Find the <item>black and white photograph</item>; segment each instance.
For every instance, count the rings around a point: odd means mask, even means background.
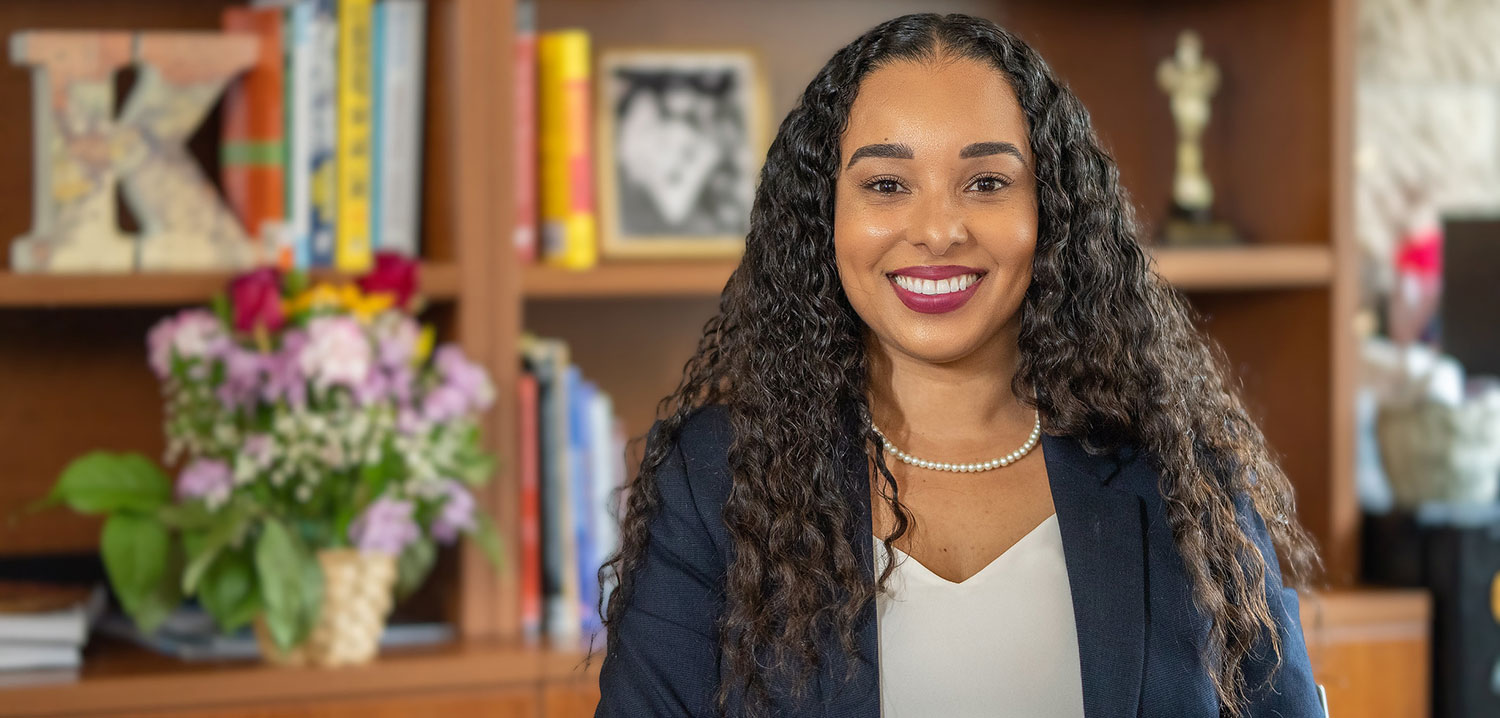
[[[733,256],[741,253],[748,228],[755,179],[765,153],[766,95],[758,56],[747,50],[630,49],[605,51],[600,58],[599,162],[602,254],[609,257]]]

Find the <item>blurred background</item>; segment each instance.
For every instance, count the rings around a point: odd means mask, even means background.
[[[613,509],[661,398],[673,389],[738,259],[760,163],[780,121],[831,53],[879,21],[921,10],[991,17],[1032,44],[1084,102],[1129,191],[1158,272],[1182,291],[1233,367],[1246,402],[1295,486],[1299,517],[1319,541],[1328,575],[1300,601],[1309,652],[1333,716],[1500,716],[1500,45],[1500,0],[965,0],[714,0],[2,0],[0,24],[12,57],[0,75],[0,343],[0,715],[396,716],[422,711],[501,716],[592,716],[598,689],[598,565],[616,545]],[[347,547],[387,546],[385,568],[343,568],[331,556]],[[421,472],[463,483],[400,484]],[[101,451],[144,459],[78,461]],[[276,367],[296,368],[290,394]]]

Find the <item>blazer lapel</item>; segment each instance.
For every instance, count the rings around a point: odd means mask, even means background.
[[[1041,440],[1064,550],[1077,631],[1086,718],[1138,717],[1145,650],[1145,572],[1144,505],[1137,495],[1107,485],[1120,466],[1112,455],[1096,456],[1087,453],[1076,439],[1043,433]]]
[[[1090,456],[1076,439],[1043,433],[1041,443],[1063,543],[1079,645],[1085,718],[1138,717],[1145,656],[1145,572],[1144,507],[1138,496],[1107,485],[1120,466],[1114,456]],[[824,714],[832,718],[879,718],[878,671],[878,623],[873,602],[861,615],[856,640],[862,667],[855,681],[847,685],[836,679],[824,684]],[[868,460],[860,449],[846,455],[851,499],[864,511],[851,539],[868,580],[874,580],[873,520],[869,496]],[[825,678],[841,675],[845,667],[837,649]]]

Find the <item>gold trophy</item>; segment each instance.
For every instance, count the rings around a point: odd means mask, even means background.
[[[1174,56],[1161,62],[1157,69],[1158,84],[1168,96],[1177,131],[1176,164],[1172,193],[1172,205],[1163,236],[1165,244],[1182,247],[1233,244],[1237,242],[1236,232],[1229,225],[1212,217],[1213,190],[1203,166],[1202,136],[1210,116],[1210,99],[1218,87],[1220,78],[1216,64],[1203,57],[1201,40],[1192,30],[1185,30],[1179,36]]]

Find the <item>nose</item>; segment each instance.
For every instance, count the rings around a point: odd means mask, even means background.
[[[947,193],[929,193],[918,205],[909,228],[909,240],[912,244],[926,248],[933,255],[942,256],[954,245],[966,241],[968,234],[960,204]]]

